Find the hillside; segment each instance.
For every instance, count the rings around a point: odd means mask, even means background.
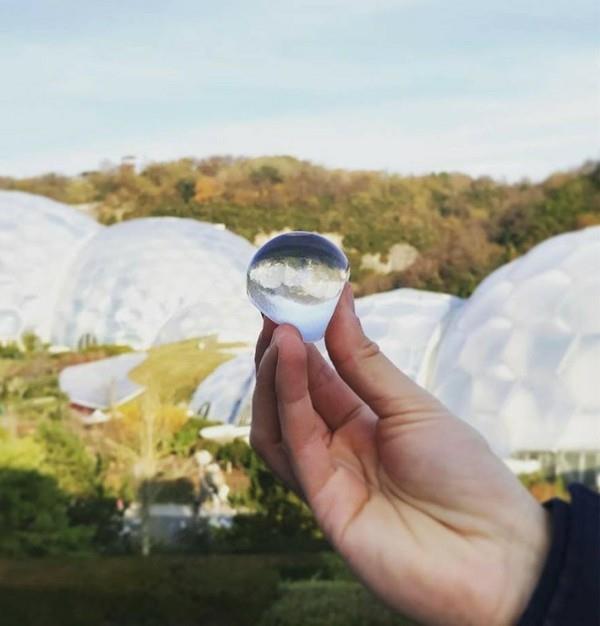
[[[443,291],[466,297],[493,268],[523,253],[540,241],[558,233],[600,223],[600,163],[589,163],[574,171],[556,174],[539,184],[526,182],[507,184],[487,178],[472,178],[458,173],[441,173],[417,177],[405,177],[380,172],[331,170],[289,157],[241,158],[217,157],[199,160],[189,159],[151,164],[139,170],[129,163],[68,177],[51,174],[25,179],[0,178],[0,188],[21,190],[44,195],[69,203],[83,205],[105,224],[145,216],[173,215],[220,223],[253,242],[258,235],[287,228],[339,234],[352,263],[352,278],[359,295],[404,286]]]

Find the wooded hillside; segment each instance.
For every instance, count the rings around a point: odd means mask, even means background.
[[[328,169],[289,157],[242,158],[214,157],[151,164],[139,170],[127,162],[70,178],[51,174],[25,179],[0,178],[0,188],[29,191],[74,204],[88,204],[100,221],[107,224],[138,217],[172,215],[220,223],[252,241],[259,234],[288,228],[340,234],[352,264],[352,277],[359,295],[404,286],[439,290],[466,297],[489,272],[551,235],[600,223],[600,163],[588,163],[574,171],[556,174],[536,185],[525,181],[513,185],[454,173],[441,173],[413,178],[379,172]],[[376,263],[386,263],[391,246],[402,242],[416,249],[411,266],[381,274],[365,266],[364,255],[375,255]]]

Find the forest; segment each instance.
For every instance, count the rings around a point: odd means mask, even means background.
[[[443,172],[422,176],[404,176],[384,172],[333,170],[287,156],[255,158],[215,157],[200,159],[188,158],[170,162],[136,165],[132,158],[72,177],[50,174],[21,179],[0,177],[0,188],[28,191],[81,207],[105,224],[146,216],[179,216],[222,224],[253,242],[257,236],[285,229],[314,231],[338,234],[352,265],[352,279],[357,296],[402,287],[420,288],[468,296],[487,274],[552,235],[600,223],[600,162],[587,162],[575,170],[553,174],[537,184],[526,180],[511,184],[486,177],[472,178],[461,173]],[[394,246],[400,244],[413,251],[406,264],[381,271],[365,261],[368,256],[384,267]]]

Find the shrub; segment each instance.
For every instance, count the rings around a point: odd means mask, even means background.
[[[0,562],[0,602],[3,626],[127,626],[254,626],[276,597],[278,585],[277,564],[255,557],[220,557],[197,558],[175,557],[157,557],[145,558],[119,557],[70,560],[45,560],[38,564],[27,561]]]
[[[0,358],[7,359],[16,360],[20,360],[24,359],[25,355],[17,343],[13,341],[4,343],[0,343]]]
[[[36,440],[43,446],[45,459],[44,468],[48,473],[55,477],[61,489],[70,494],[77,495],[92,495],[99,486],[98,463],[97,459],[90,455],[77,435],[67,429],[59,422],[45,421],[39,425],[36,435]]]
[[[252,462],[251,457],[253,453],[249,445],[243,440],[239,438],[220,446],[216,453],[216,460],[222,462],[230,462],[234,468],[249,468]]]
[[[71,526],[68,514],[68,499],[58,486],[54,479],[30,470],[18,470],[0,469],[0,554],[15,556],[27,555],[32,556],[86,552],[90,548],[93,529],[82,526]]]
[[[262,616],[258,626],[411,626],[413,622],[394,613],[382,605],[358,583],[346,581],[301,581],[303,582],[286,583],[281,586],[280,597]]]

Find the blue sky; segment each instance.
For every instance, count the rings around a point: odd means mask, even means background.
[[[0,0],[0,175],[29,175],[49,171],[76,173],[131,154],[143,162],[184,156],[290,154],[330,166],[389,170],[406,174],[448,170],[515,180],[526,176],[537,180],[556,170],[574,166],[597,156],[600,143],[600,14],[596,0],[453,0],[264,0],[174,1],[138,0]]]

